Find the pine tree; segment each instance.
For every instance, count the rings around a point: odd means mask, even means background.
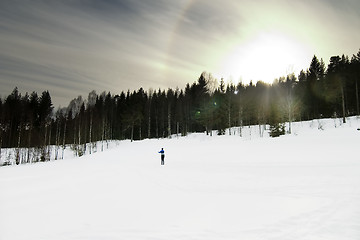
[[[270,108],[270,117],[269,121],[270,127],[270,136],[273,137],[277,137],[285,134],[285,126],[282,122],[281,118],[281,114],[277,106],[278,105],[272,104]]]

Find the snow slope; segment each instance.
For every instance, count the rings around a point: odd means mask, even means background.
[[[273,239],[280,240],[297,239],[360,240],[360,160],[359,155],[360,131],[355,130],[360,127],[360,120],[352,117],[345,125],[333,119],[298,123],[293,123],[293,134],[278,138],[258,137],[257,126],[243,129],[243,138],[238,135],[209,137],[203,134],[192,134],[186,137],[157,140],[147,140],[135,142],[123,141],[107,151],[72,159],[0,168],[0,240],[40,240],[127,239],[171,240],[186,239]],[[163,146],[166,151],[165,166],[161,166],[158,152]]]

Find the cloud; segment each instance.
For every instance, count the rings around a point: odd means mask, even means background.
[[[114,93],[130,90],[154,88],[184,87],[186,83],[195,81],[202,71],[214,72],[220,61],[236,47],[251,39],[252,34],[275,27],[312,46],[313,52],[326,59],[332,52],[349,54],[356,53],[359,46],[354,47],[359,41],[359,17],[355,9],[360,9],[358,1],[310,1],[293,2],[285,1],[232,1],[228,0],[216,1],[195,0],[181,1],[154,0],[150,1],[130,0],[35,0],[31,1],[1,0],[0,6],[0,93],[3,97],[11,92],[16,85],[23,92],[50,90],[55,105],[67,106],[69,100],[79,95],[86,96],[92,90],[99,92],[105,90]]]
[[[53,96],[65,94],[72,88],[71,95],[77,90],[77,94],[85,95],[93,89],[100,91],[104,90],[117,92],[129,89],[136,89],[144,85],[150,88],[152,76],[160,77],[155,68],[164,62],[167,42],[165,38],[169,31],[169,22],[158,17],[159,12],[163,19],[167,15],[160,13],[166,9],[155,9],[156,5],[160,5],[161,1],[155,1],[153,5],[131,1],[28,1],[12,3],[1,2],[0,15],[0,57],[2,64],[0,72],[2,84],[13,88],[12,83],[25,91],[30,91],[29,86],[38,89],[39,87],[58,88]],[[7,94],[12,91],[3,86],[1,94]],[[74,96],[68,96],[69,100]]]

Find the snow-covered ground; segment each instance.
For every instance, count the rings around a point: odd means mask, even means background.
[[[276,138],[269,138],[266,132],[263,137],[259,137],[259,127],[244,128],[240,138],[237,128],[232,129],[237,135],[209,137],[204,134],[192,134],[186,137],[157,140],[146,140],[135,142],[124,141],[113,144],[111,149],[82,157],[41,163],[0,167],[0,240],[85,240],[144,239],[148,240],[233,239],[319,240],[360,240],[360,159],[359,155],[360,137],[360,119],[349,117],[347,125],[333,119],[296,123],[292,124],[292,134]],[[163,147],[166,153],[165,166],[161,166],[158,152]]]

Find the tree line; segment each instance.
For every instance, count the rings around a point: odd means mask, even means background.
[[[136,91],[129,91],[118,94],[90,92],[86,98],[79,96],[71,101],[67,107],[54,110],[49,91],[44,91],[40,96],[36,92],[21,95],[16,87],[11,94],[0,100],[0,158],[2,149],[13,148],[17,149],[16,162],[21,163],[50,160],[50,145],[55,146],[54,159],[62,158],[65,147],[70,145],[77,155],[95,151],[99,146],[103,149],[109,140],[140,140],[146,138],[163,138],[175,135],[185,135],[191,132],[206,132],[211,135],[215,129],[218,134],[224,134],[226,130],[238,125],[240,134],[242,126],[270,124],[271,136],[277,136],[285,132],[283,122],[290,122],[287,131],[291,132],[291,122],[328,117],[341,117],[345,123],[347,116],[359,115],[360,51],[350,58],[344,55],[331,57],[327,66],[314,55],[308,69],[301,71],[297,77],[294,73],[276,79],[271,85],[263,82],[244,84],[225,83],[222,78],[219,83],[210,73],[203,72],[195,82],[186,84],[185,89],[147,90],[141,88]]]

